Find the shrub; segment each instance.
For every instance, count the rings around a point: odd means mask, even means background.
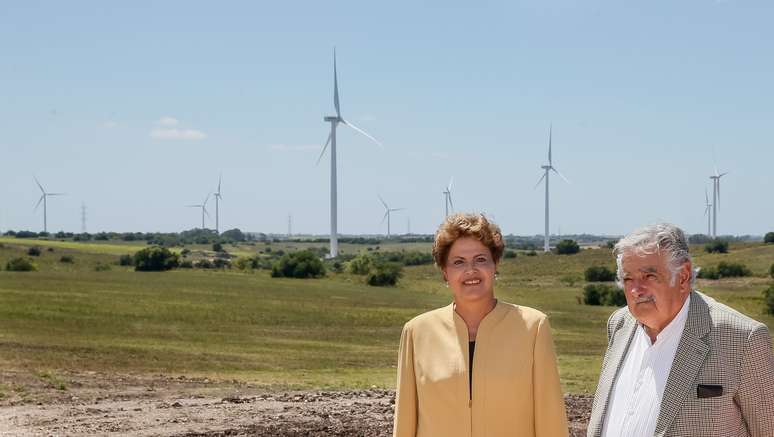
[[[626,301],[624,291],[619,288],[604,284],[589,284],[584,287],[583,296],[583,303],[587,305],[623,306],[626,305]]]
[[[188,255],[191,251],[187,248],[183,248],[181,251],[181,255],[184,257]]]
[[[37,271],[37,267],[35,263],[31,259],[27,258],[17,257],[18,258],[13,258],[7,262],[6,266],[6,270],[11,271],[23,272],[30,271]]]
[[[121,266],[129,266],[134,265],[134,259],[132,255],[126,254],[120,256],[118,264]]]
[[[580,248],[578,244],[573,240],[568,239],[564,239],[557,244],[556,249],[557,254],[564,255],[575,254],[579,252]]]
[[[28,248],[27,254],[30,256],[36,256],[36,257],[41,255],[41,251],[39,247],[35,246]]]
[[[62,255],[60,258],[60,262],[63,263],[67,263],[71,264],[74,263],[74,259],[73,256],[67,255]]]
[[[774,277],[774,262],[770,267],[769,272],[770,275],[773,279]]]
[[[604,266],[593,266],[586,269],[584,273],[585,280],[588,282],[607,282],[614,281],[616,276],[614,272]]]
[[[208,259],[200,259],[195,265],[196,268],[206,269],[210,269],[213,268],[213,263]]]
[[[348,266],[348,271],[351,273],[361,275],[367,275],[370,271],[374,263],[374,260],[372,256],[368,254],[362,254],[349,261]]]
[[[751,276],[752,272],[744,264],[727,262],[724,261],[719,263],[716,267],[710,267],[700,270],[697,276],[703,279],[718,279],[730,277],[738,277]]]
[[[193,268],[193,264],[192,261],[188,260],[184,260],[180,262],[179,267],[180,268],[190,269]]]
[[[763,292],[766,309],[769,314],[774,314],[774,284],[772,284]]]
[[[613,249],[617,241],[613,240],[609,240],[605,243],[605,247],[608,249]]]
[[[767,232],[764,237],[764,243],[774,243],[774,232]]]
[[[709,253],[728,253],[728,242],[721,240],[713,240],[705,245],[705,251]]]
[[[506,250],[504,254],[504,258],[507,259],[517,258],[517,253],[514,251],[510,250]]]
[[[222,244],[218,242],[217,242],[212,245],[212,250],[216,252],[223,252],[224,250]]]
[[[312,252],[307,250],[297,252],[283,255],[279,260],[274,263],[271,274],[272,277],[307,278],[318,278],[324,276],[325,272],[325,268],[321,260]]]
[[[52,247],[48,247],[47,250],[49,252],[54,252],[54,248]]]
[[[134,254],[134,265],[136,271],[163,271],[172,269],[178,267],[179,263],[179,256],[168,249],[157,246],[147,247],[139,251]]]
[[[229,260],[221,258],[215,258],[212,263],[214,268],[230,268],[231,264]]]
[[[537,256],[537,252],[535,250],[531,250],[527,252],[526,251],[526,256]]]
[[[96,263],[94,270],[98,272],[107,271],[111,270],[111,266],[109,264],[101,263]]]
[[[373,286],[395,286],[402,273],[402,265],[395,262],[381,262],[374,265],[373,267],[366,277],[366,284]]]

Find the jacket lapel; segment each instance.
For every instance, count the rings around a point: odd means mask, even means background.
[[[679,343],[666,385],[660,408],[655,435],[659,437],[664,436],[685,401],[694,387],[694,383],[710,349],[705,338],[711,327],[711,323],[708,305],[701,294],[694,291],[691,295],[690,305],[685,327]]]
[[[596,418],[592,417],[595,423],[590,425],[594,427],[591,435],[598,437],[601,435],[609,401],[615,379],[620,369],[637,327],[636,321],[627,310],[624,316],[623,326],[618,331],[613,334],[612,344],[600,376],[600,382],[597,391],[602,397],[600,400],[601,411]]]

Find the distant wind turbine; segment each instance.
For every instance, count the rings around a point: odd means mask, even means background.
[[[707,216],[707,236],[713,235],[711,233],[711,221],[712,215],[710,214],[713,204],[709,202],[708,193],[706,187],[705,190],[705,208],[704,215]]]
[[[205,214],[208,218],[210,216],[209,215],[206,209],[206,205],[210,195],[208,192],[207,196],[202,204],[192,205],[186,205],[186,207],[195,208],[201,208],[202,218],[202,230],[206,229],[205,226]]]
[[[336,116],[325,116],[324,121],[331,123],[331,129],[327,140],[317,161],[318,165],[330,143],[331,149],[331,190],[330,223],[331,227],[330,234],[330,250],[329,257],[334,259],[338,254],[337,206],[337,180],[336,163],[337,127],[339,123],[346,125],[369,139],[381,147],[381,143],[368,133],[342,118],[340,109],[337,77],[336,52],[334,47],[333,59],[334,79],[334,105],[336,112]]]
[[[535,186],[535,189],[545,179],[545,224],[544,247],[544,251],[547,252],[550,250],[549,243],[549,171],[553,171],[569,184],[570,182],[552,165],[552,126],[550,126],[549,131],[548,164],[540,167],[544,169],[544,173]]]
[[[454,209],[452,201],[451,192],[453,181],[453,177],[451,177],[449,183],[443,192],[444,197],[445,201],[445,217],[448,217],[450,212]]]
[[[729,172],[719,173],[716,165],[714,169],[715,173],[709,177],[713,182],[713,202],[712,206],[713,210],[712,227],[712,237],[717,239],[717,209],[719,201],[720,195],[720,179]]]
[[[390,233],[390,226],[391,220],[390,222],[391,213],[398,211],[405,210],[405,208],[390,208],[380,195],[378,196],[380,201],[383,205],[385,209],[385,213],[383,217],[382,224],[386,218],[387,222],[387,239],[389,239],[391,234]]]
[[[44,232],[47,232],[47,198],[50,196],[61,196],[67,193],[50,193],[45,191],[45,190],[36,177],[33,177],[40,190],[42,194],[34,209],[35,212],[42,202],[43,204]]]
[[[216,234],[219,234],[219,202],[222,197],[221,193],[221,189],[222,173],[219,177],[219,181],[218,185],[217,192],[213,193],[216,203]]]

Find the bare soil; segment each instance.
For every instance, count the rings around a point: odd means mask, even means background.
[[[338,436],[378,437],[391,435],[394,391],[382,390],[277,392],[237,381],[214,381],[204,378],[102,374],[94,372],[53,374],[9,371],[0,371],[0,436],[96,435],[175,436],[249,436],[308,437]],[[571,436],[584,436],[591,407],[591,396],[566,396]]]

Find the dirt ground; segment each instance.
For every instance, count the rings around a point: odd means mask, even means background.
[[[351,436],[374,437],[391,435],[394,392],[389,390],[271,392],[237,381],[212,381],[208,379],[180,377],[121,375],[109,375],[92,372],[81,374],[58,374],[0,371],[0,436],[121,435],[146,436],[261,436],[296,437]],[[591,405],[590,396],[568,396],[566,400],[572,436],[584,436]]]

